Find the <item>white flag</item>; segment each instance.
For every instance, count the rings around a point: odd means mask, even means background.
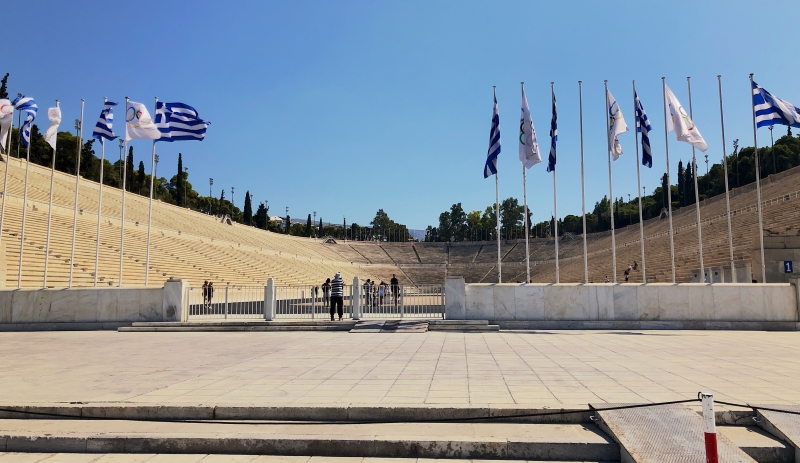
[[[0,99],[0,147],[3,151],[7,148],[6,144],[9,131],[13,122],[13,113],[14,107],[8,99]]]
[[[606,99],[607,105],[609,126],[608,129],[608,146],[611,151],[613,159],[616,161],[623,152],[618,140],[618,135],[628,131],[629,130],[626,124],[622,113],[616,101],[608,90],[606,92]]]
[[[152,140],[160,138],[161,134],[144,105],[133,101],[128,101],[125,115],[126,133],[126,140],[137,139],[148,139]]]
[[[47,130],[44,137],[46,142],[55,150],[56,149],[57,131],[61,121],[61,113],[59,104],[57,101],[56,107],[48,108],[48,118],[50,121],[50,125]]]
[[[533,125],[525,92],[523,86],[522,91],[522,100],[520,126],[519,145],[519,159],[525,168],[530,168],[534,165],[542,162],[535,131]]]
[[[707,145],[699,131],[689,116],[670,89],[665,85],[666,95],[669,113],[666,118],[668,131],[674,131],[678,141],[686,142],[704,152],[708,149]]]

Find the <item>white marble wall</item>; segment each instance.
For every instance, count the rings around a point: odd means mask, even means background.
[[[86,322],[115,322],[160,321],[164,319],[163,300],[164,288],[74,288],[72,289],[0,290],[0,323]]]
[[[499,321],[539,321],[543,320],[566,321],[775,321],[798,321],[798,291],[789,284],[656,284],[649,284],[469,284],[465,285],[464,312],[459,312],[456,304],[447,303],[447,319],[483,319]],[[446,289],[448,301],[453,291],[448,285]]]

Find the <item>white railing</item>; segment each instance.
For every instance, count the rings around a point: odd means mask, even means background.
[[[265,319],[270,306],[273,319],[295,319],[326,320],[331,317],[331,300],[323,295],[322,290],[314,286],[276,286],[271,294],[269,287],[259,286],[224,286],[216,287],[211,291],[202,287],[190,287],[188,292],[189,320],[218,319]],[[440,285],[361,285],[358,289],[358,300],[360,318],[444,318],[444,287]],[[353,319],[354,288],[349,285],[344,288],[343,309],[343,318]],[[271,305],[265,297],[274,297]],[[338,318],[338,313],[334,313],[334,318]]]
[[[201,287],[189,287],[189,319],[240,319],[244,318],[255,319],[264,319],[264,286],[219,286],[210,291]]]
[[[371,285],[361,287],[361,318],[444,318],[444,287],[440,285],[401,285],[397,286],[385,285]]]

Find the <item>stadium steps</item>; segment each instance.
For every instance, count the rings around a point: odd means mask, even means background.
[[[445,331],[468,332],[488,332],[499,331],[499,325],[490,325],[488,320],[430,320],[428,323],[428,331]]]
[[[256,319],[251,321],[208,320],[185,322],[134,322],[131,326],[118,328],[118,332],[205,332],[236,331],[350,331],[355,325],[357,321],[349,320],[336,321],[320,320],[282,321],[269,321]]]

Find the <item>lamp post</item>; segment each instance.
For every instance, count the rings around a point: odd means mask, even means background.
[[[233,207],[235,207],[234,200],[234,193],[235,187],[232,186],[231,189],[231,200],[232,208],[231,213],[233,213]]]
[[[741,187],[740,186],[739,179],[739,170],[738,149],[738,139],[733,140],[734,155],[736,158],[736,170],[737,188]]]
[[[316,238],[316,232],[315,228],[316,222],[316,211],[313,211],[313,213],[312,230],[314,230],[314,235]]]
[[[632,223],[631,220],[630,208],[629,210],[629,224]],[[629,193],[628,192],[629,200],[629,204],[630,202],[631,194]]]
[[[20,138],[21,136],[21,111],[18,111],[18,122],[17,126],[20,133]],[[20,156],[19,151],[20,144],[20,140],[18,138],[17,143],[17,158],[19,159]],[[16,93],[18,98],[22,98],[25,96],[24,95],[20,93]],[[12,122],[13,124],[13,119]]]
[[[184,196],[184,204],[185,208],[187,206],[186,195],[186,184],[188,180],[188,167],[184,167],[184,173],[186,174],[183,182]]]
[[[124,145],[124,141],[122,137],[120,137],[119,142],[120,153],[119,162],[119,168],[123,170],[123,159]],[[119,179],[119,187],[122,188],[124,171],[122,172]]]

